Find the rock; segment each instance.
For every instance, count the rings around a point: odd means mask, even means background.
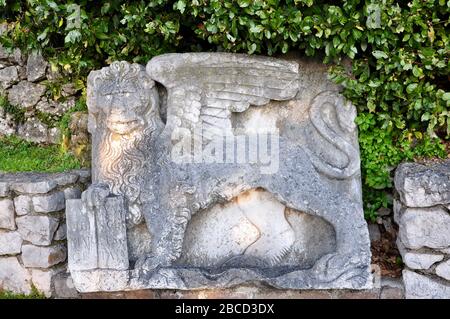
[[[39,247],[31,245],[22,245],[22,259],[25,267],[38,268],[48,268],[52,266],[60,263],[66,260],[66,256],[67,250],[64,245],[57,245],[46,247]]]
[[[0,108],[0,136],[8,136],[14,134],[15,134],[17,125],[16,124],[13,117],[2,108]]]
[[[395,199],[393,201],[393,216],[395,223],[399,224],[399,222],[401,215],[402,214],[405,207],[403,206],[399,200]]]
[[[395,178],[395,185],[396,189],[399,193],[402,202],[409,207],[429,207],[441,204],[446,204],[450,202],[450,160],[445,161],[447,162],[426,166],[414,163],[406,163],[399,165],[396,171]]]
[[[70,98],[63,102],[55,101],[53,100],[43,99],[38,102],[36,106],[36,109],[42,112],[60,117],[75,105],[75,100],[74,98]]]
[[[27,65],[27,77],[28,81],[33,82],[35,82],[44,79],[46,74],[46,71],[48,64],[44,59],[40,52],[33,52],[28,56]]]
[[[426,253],[408,252],[402,254],[403,263],[404,262],[409,268],[414,269],[420,269],[425,270],[429,269],[432,265],[439,261],[443,260],[444,256],[442,255]]]
[[[25,66],[17,66],[18,74],[20,81],[24,81],[28,78],[27,77],[26,71],[27,71]]]
[[[69,187],[64,190],[65,199],[67,200],[70,199],[77,199],[81,198],[81,191],[79,187]]]
[[[56,188],[57,184],[50,179],[39,180],[39,175],[34,176],[30,175],[29,181],[19,182],[13,183],[11,187],[14,191],[21,193],[30,194],[43,194],[47,193],[55,188]]]
[[[450,248],[445,248],[447,249],[441,249],[440,251],[446,254],[450,254]]]
[[[450,246],[450,216],[443,208],[437,207],[424,209],[411,208],[406,209],[401,218],[399,225],[399,237],[404,245],[408,248],[413,249],[418,249],[422,247],[426,247],[438,249],[446,248]]]
[[[450,285],[439,282],[432,279],[428,277],[414,272],[409,270],[403,270],[403,278],[405,286],[405,297],[408,299],[450,299]]]
[[[51,194],[34,196],[32,200],[35,213],[36,212],[41,213],[45,213],[56,212],[61,210],[65,208],[65,200],[63,192],[59,191]]]
[[[20,235],[17,231],[13,231],[15,232],[0,232],[0,255],[11,255],[20,254],[21,251],[22,239]]]
[[[65,173],[55,174],[50,178],[54,181],[60,186],[65,186],[67,185],[76,183],[79,177],[79,175],[75,172],[63,172]]]
[[[14,208],[13,201],[10,199],[0,199],[0,229],[14,230],[16,229],[16,225],[14,219]]]
[[[450,260],[448,260],[444,262],[439,264],[436,268],[435,271],[437,275],[445,279],[450,281]]]
[[[60,142],[61,138],[61,131],[59,128],[55,127],[48,129],[48,138],[47,142],[50,144],[57,144]]]
[[[38,143],[44,143],[48,141],[48,127],[37,118],[28,118],[24,124],[19,124],[18,131],[17,135],[26,140],[31,142]]]
[[[31,82],[26,81],[22,81],[15,85],[8,91],[8,99],[11,104],[22,108],[29,109],[33,108],[39,101],[44,94],[46,90],[45,86],[41,84],[35,84]]]
[[[75,288],[72,278],[69,273],[65,273],[63,272],[58,274],[57,274],[54,279],[54,284],[55,298],[69,299],[78,298],[79,298],[79,294]]]
[[[76,170],[73,170],[71,171],[79,176],[79,182],[85,184],[90,182],[91,180],[91,171],[87,169],[80,169]]]
[[[0,197],[4,197],[8,196],[9,192],[9,183],[1,181],[0,182]]]
[[[385,216],[389,216],[391,214],[391,210],[388,208],[382,207],[377,210],[378,217],[379,216],[383,217]]]
[[[28,214],[32,211],[32,201],[30,196],[26,195],[20,195],[14,198],[14,203],[16,214],[20,216]]]
[[[396,234],[396,231],[393,225],[392,221],[393,220],[389,217],[383,219],[382,223],[385,230],[387,232],[393,236],[397,235]]]
[[[58,68],[51,65],[47,68],[47,71],[46,76],[48,80],[52,82],[61,81],[63,77],[63,75]]]
[[[31,277],[29,273],[19,262],[16,257],[0,257],[0,287],[7,291],[11,291],[15,293],[20,293],[27,294],[31,293]]]
[[[31,273],[32,281],[37,290],[42,293],[48,298],[52,297],[53,293],[53,289],[52,288],[54,281],[55,276],[59,273],[63,272],[65,270],[62,266],[57,268],[49,269],[50,270],[36,269],[31,269]]]
[[[61,240],[65,240],[67,236],[67,228],[65,223],[61,223],[56,232],[53,239],[58,241]]]
[[[373,242],[377,241],[381,239],[381,233],[379,229],[379,226],[376,224],[369,223],[368,225],[370,241]]]
[[[63,85],[62,84],[61,92],[63,97],[67,97],[75,95],[77,92],[78,91],[74,83],[67,83]]]
[[[28,241],[36,245],[50,245],[52,242],[53,236],[58,226],[58,219],[56,218],[45,216],[33,216],[27,215],[22,217],[18,217],[16,221],[18,225],[18,230],[24,240]]]
[[[3,89],[7,89],[11,87],[11,86],[19,81],[19,77],[16,66],[11,66],[1,69],[0,70],[0,85],[1,85]]]

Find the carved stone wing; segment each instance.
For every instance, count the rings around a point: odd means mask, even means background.
[[[168,92],[166,130],[172,131],[178,128],[188,129],[194,136],[202,133],[203,139],[211,139],[216,135],[231,133],[231,112],[244,112],[250,105],[259,106],[267,104],[271,100],[286,100],[294,98],[298,91],[298,63],[243,55],[220,53],[188,53],[184,54],[167,54],[153,58],[147,65],[147,72],[151,78],[165,86]],[[196,128],[201,128],[200,133]]]

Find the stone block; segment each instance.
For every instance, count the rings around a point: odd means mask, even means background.
[[[21,250],[22,243],[22,239],[20,235],[17,231],[9,232],[4,232],[0,231],[0,255],[13,255],[20,254]]]
[[[22,258],[24,266],[28,268],[49,268],[66,260],[67,250],[64,245],[57,245],[46,247],[40,247],[32,245],[22,245]]]
[[[16,224],[14,218],[14,208],[13,201],[10,199],[5,198],[7,199],[0,199],[0,229],[16,230]]]
[[[79,187],[75,186],[76,187],[71,187],[64,189],[64,195],[66,200],[71,199],[80,199],[81,197],[81,193],[82,193]]]
[[[27,77],[28,81],[33,82],[35,82],[44,79],[46,74],[46,71],[48,64],[44,59],[42,55],[38,52],[34,52],[30,54],[29,55],[27,61]]]
[[[441,204],[446,204],[450,202],[450,159],[445,162],[428,166],[415,163],[405,163],[398,166],[395,175],[395,186],[400,196],[402,202],[409,207],[429,207]]]
[[[1,181],[0,182],[0,197],[4,197],[8,196],[9,192],[9,183]]]
[[[16,182],[12,184],[11,189],[19,193],[30,194],[43,194],[47,193],[55,188],[56,188],[57,184],[53,181],[44,179],[45,180],[39,180],[39,178],[30,178],[30,181],[22,182]]]
[[[31,276],[29,272],[21,265],[16,257],[0,257],[0,288],[9,291],[16,293],[20,293],[29,294],[31,291]]]
[[[36,105],[40,99],[44,94],[46,90],[45,86],[41,84],[35,84],[31,82],[25,81],[21,81],[8,90],[8,99],[11,104],[17,106],[22,107],[20,108],[30,109]]]
[[[405,288],[405,297],[408,299],[450,299],[450,284],[437,281],[428,277],[414,272],[409,270],[403,270],[403,277]]]
[[[57,267],[59,268],[47,269],[38,269],[34,268],[30,270],[33,284],[39,292],[43,293],[47,298],[52,297],[54,293],[52,289],[55,277],[57,274],[62,272],[66,269],[63,267]]]
[[[432,265],[439,261],[443,260],[444,256],[440,254],[423,253],[411,252],[405,252],[402,256],[403,261],[409,268],[417,270],[420,269],[425,270],[429,269]]]
[[[32,200],[30,196],[26,195],[20,195],[14,198],[14,202],[15,210],[17,215],[20,216],[26,215],[32,212]]]
[[[125,216],[126,211],[122,197],[112,197],[106,199],[104,206],[97,208],[100,210],[95,213],[88,209],[81,200],[67,200],[66,216],[69,256],[69,268],[71,272],[78,270],[87,270],[99,268],[102,269],[125,270],[129,267],[128,251],[126,239]]]
[[[29,117],[23,124],[19,124],[18,129],[17,135],[22,138],[30,142],[37,143],[46,143],[48,140],[48,126],[37,118]]]
[[[51,245],[53,238],[55,232],[58,227],[59,222],[57,218],[46,216],[35,216],[25,215],[27,216],[19,217],[16,219],[18,226],[18,230],[24,240],[28,241],[35,245]]]
[[[439,276],[449,281],[450,281],[450,260],[448,260],[444,262],[439,264],[435,269],[435,273]]]
[[[399,237],[401,241],[407,248],[414,249],[418,249],[422,247],[427,247],[437,249],[442,249],[450,246],[450,215],[444,208],[438,207],[431,208],[410,208],[406,209],[401,218],[399,224]]]
[[[63,192],[59,191],[51,194],[34,196],[32,199],[34,211],[38,213],[45,213],[56,212],[65,209],[65,197]]]
[[[18,75],[17,68],[14,66],[9,66],[0,70],[0,86],[4,89],[11,87],[11,86],[19,81],[19,77]]]

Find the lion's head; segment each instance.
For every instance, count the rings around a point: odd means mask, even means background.
[[[149,138],[156,127],[156,121],[158,114],[158,92],[154,81],[149,78],[143,66],[126,62],[115,62],[99,71],[92,71],[88,77],[87,100],[89,115],[89,130],[93,138],[93,174],[94,182],[103,182],[109,185],[112,193],[126,196],[130,204],[130,213],[128,218],[132,225],[140,222],[142,215],[139,208],[139,199],[141,184],[139,180],[146,156],[145,151],[148,147]]]

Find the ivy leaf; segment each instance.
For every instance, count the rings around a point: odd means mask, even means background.
[[[377,59],[383,58],[386,59],[388,58],[388,56],[385,52],[377,50],[376,50],[372,52],[372,55]]]
[[[71,30],[66,36],[64,40],[66,44],[67,43],[74,43],[78,42],[81,38],[81,34],[79,30]]]
[[[411,94],[412,93],[415,91],[418,85],[418,83],[412,83],[410,84],[406,87],[406,89],[407,93]]]
[[[186,4],[185,1],[181,0],[177,1],[174,5],[174,9],[178,10],[182,13],[184,13],[186,8]]]

